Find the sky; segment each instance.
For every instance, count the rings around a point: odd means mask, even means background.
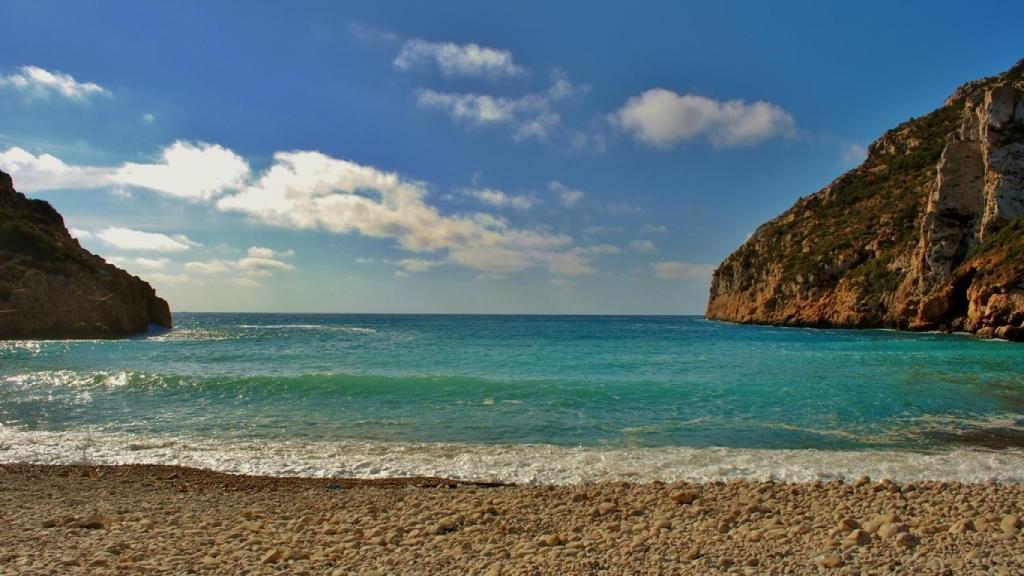
[[[705,308],[711,272],[759,226],[861,162],[867,145],[897,123],[934,110],[960,83],[1005,71],[1024,55],[1024,5],[1012,2],[513,2],[177,2],[0,0],[0,168],[12,174],[17,190],[53,203],[83,246],[152,283],[175,311],[656,314],[701,314]]]

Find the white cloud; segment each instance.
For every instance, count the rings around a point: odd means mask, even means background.
[[[653,241],[649,240],[635,240],[630,243],[630,248],[634,251],[638,253],[651,253],[656,251],[656,247]]]
[[[118,187],[128,186],[144,188],[164,195],[198,201],[207,200],[225,192],[242,186],[250,171],[248,164],[238,154],[218,145],[177,141],[161,150],[160,163],[126,163],[118,167],[70,166],[50,154],[34,155],[18,147],[12,147],[0,153],[0,167],[14,176],[19,189],[30,192],[56,189]]]
[[[253,258],[262,258],[266,259],[281,258],[286,258],[294,256],[294,250],[276,251],[272,249],[264,247],[258,247],[254,246],[249,248],[247,251],[247,256]]]
[[[192,241],[183,235],[170,236],[159,233],[151,233],[120,227],[109,227],[95,234],[100,240],[110,245],[123,250],[140,251],[173,252],[185,251],[200,244]]]
[[[417,92],[417,104],[422,107],[442,110],[457,122],[476,127],[495,125],[504,125],[511,128],[513,139],[518,140],[533,138],[544,140],[560,124],[560,115],[552,109],[555,103],[576,93],[578,88],[573,85],[560,73],[555,72],[552,85],[546,92],[529,94],[516,98],[503,97],[473,93],[446,93],[423,88]]]
[[[16,189],[22,192],[34,192],[46,190],[84,188],[92,188],[104,185],[108,182],[110,170],[105,168],[70,166],[54,156],[46,153],[35,155],[19,147],[12,147],[0,152],[0,168],[13,176]]]
[[[420,39],[411,39],[405,42],[393,63],[398,69],[405,70],[420,68],[436,67],[445,76],[464,76],[494,78],[513,77],[525,73],[524,69],[515,63],[512,55],[509,51],[486,47],[473,43],[460,45],[449,42],[431,42]]]
[[[443,264],[443,261],[412,258],[399,260],[397,263],[405,272],[424,272]]]
[[[840,153],[840,163],[844,166],[856,166],[863,162],[867,156],[867,151],[866,147],[858,143],[845,143],[842,147]]]
[[[581,190],[571,188],[558,181],[551,181],[548,186],[550,191],[555,194],[562,206],[567,207],[571,207],[575,205],[584,198],[585,193]]]
[[[445,253],[443,260],[498,277],[541,265],[559,274],[564,271],[570,274],[589,272],[590,261],[599,254],[592,252],[574,252],[572,237],[547,231],[513,228],[503,219],[488,214],[444,215],[426,201],[427,193],[424,185],[375,168],[333,158],[317,152],[282,152],[275,155],[275,163],[257,179],[240,191],[219,199],[216,204],[219,209],[244,213],[257,222],[291,229],[320,229],[339,234],[358,233],[369,237],[393,239],[401,249],[416,253]]]
[[[161,162],[153,164],[125,163],[111,177],[112,183],[145,188],[170,196],[192,200],[207,200],[228,190],[240,187],[249,173],[249,167],[246,161],[233,152],[221,146],[202,143],[195,144],[183,141],[177,141],[162,151]]]
[[[171,261],[166,258],[158,258],[154,259],[150,258],[138,257],[133,260],[134,265],[145,270],[160,270],[165,268],[170,265]]]
[[[73,227],[68,229],[71,236],[80,240],[88,239],[92,237],[92,233],[86,230],[74,228]]]
[[[277,251],[267,247],[249,247],[245,256],[237,260],[229,260],[219,259],[204,261],[194,261],[186,262],[184,266],[185,270],[194,273],[204,275],[217,275],[231,273],[239,273],[243,278],[269,277],[278,272],[292,271],[296,269],[294,265],[283,260],[294,256],[294,250]],[[251,283],[243,283],[243,285],[251,286]]]
[[[206,275],[218,274],[227,272],[233,268],[233,263],[228,261],[220,260],[211,260],[207,261],[192,261],[185,263],[184,268],[190,272]]]
[[[147,273],[143,279],[147,281],[158,285],[177,284],[181,284],[189,281],[189,278],[183,274],[171,274],[159,272]]]
[[[686,280],[706,280],[710,278],[713,272],[715,267],[710,265],[695,264],[677,261],[665,261],[652,264],[655,274],[658,278]]]
[[[36,66],[22,66],[19,72],[4,76],[0,75],[0,88],[10,87],[33,99],[47,99],[55,95],[68,100],[82,102],[94,96],[109,96],[110,92],[99,85],[91,82],[82,83],[74,79],[71,75],[55,71],[52,72]]]
[[[156,121],[156,116],[152,113],[145,113],[140,116],[140,121],[145,124],[152,124]]]
[[[507,207],[519,210],[527,210],[537,205],[540,201],[534,194],[514,195],[506,193],[498,189],[490,188],[480,188],[476,189],[466,189],[462,192],[472,197],[485,204],[497,207]]]
[[[792,115],[777,105],[762,101],[748,103],[741,100],[720,101],[693,94],[680,94],[661,88],[654,88],[629,99],[624,106],[612,115],[612,122],[642,142],[656,147],[667,148],[683,141],[705,138],[717,147],[727,147],[753,145],[769,138],[790,136],[794,134],[795,121]]]

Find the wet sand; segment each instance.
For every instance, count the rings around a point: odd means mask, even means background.
[[[0,574],[10,574],[696,574],[1024,574],[1024,484],[902,483],[866,481],[801,484],[743,482],[616,484],[557,486],[476,485],[431,478],[352,480],[240,476],[169,466],[71,466],[0,465]]]

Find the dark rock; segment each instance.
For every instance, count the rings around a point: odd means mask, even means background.
[[[46,201],[29,199],[14,190],[11,176],[0,171],[0,339],[79,338],[119,338],[146,331],[151,324],[171,328],[172,322],[169,306],[148,283],[110,264],[82,248],[66,229],[61,215]]]

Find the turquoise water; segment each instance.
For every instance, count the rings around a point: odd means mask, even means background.
[[[122,341],[51,341],[0,343],[0,461],[171,462],[246,472],[377,476],[422,473],[532,481],[575,481],[592,479],[744,476],[802,479],[869,471],[895,476],[960,478],[967,471],[943,473],[948,467],[981,466],[979,479],[1015,479],[1024,472],[1019,445],[1024,437],[1024,347],[952,335],[770,328],[709,322],[698,317],[177,314],[175,330]]]

